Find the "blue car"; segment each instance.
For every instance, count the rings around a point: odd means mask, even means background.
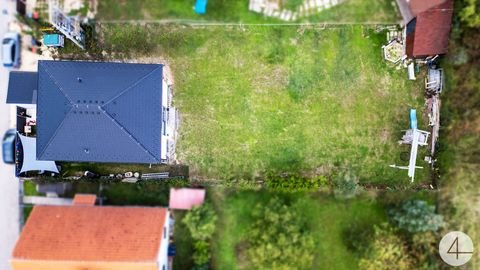
[[[21,49],[20,44],[20,35],[17,33],[11,32],[9,32],[4,35],[4,37],[2,41],[2,62],[4,67],[9,67],[18,68],[20,65],[20,53]]]
[[[15,143],[16,131],[13,129],[8,129],[3,138],[2,145],[2,151],[3,161],[8,164],[14,164],[15,162]]]

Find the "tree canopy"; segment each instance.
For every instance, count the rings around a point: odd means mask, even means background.
[[[467,26],[472,27],[480,27],[480,1],[476,0],[464,0],[464,6],[461,10],[459,14],[460,18]]]
[[[435,231],[444,225],[443,216],[435,213],[435,207],[422,200],[413,200],[411,201],[407,201],[403,203],[398,207],[391,210],[390,215],[393,224],[394,224],[400,228],[412,233],[420,232]]]
[[[256,221],[251,226],[248,242],[249,246],[246,254],[250,264],[250,269],[309,269],[313,261],[313,252],[315,245],[313,237],[311,236],[305,223],[302,217],[298,216],[294,205],[289,205],[278,197],[274,197],[265,205],[259,205],[253,210],[252,214]]]
[[[400,237],[396,235],[394,230],[386,224],[382,224],[381,226],[375,226],[373,239],[366,252],[366,256],[361,259],[359,263],[359,270],[388,270],[392,269],[403,270],[414,269],[414,265],[413,260],[409,257],[405,242]]]

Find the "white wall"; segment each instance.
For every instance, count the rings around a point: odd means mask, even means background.
[[[164,230],[162,230],[162,237],[161,244],[158,256],[157,257],[157,266],[159,270],[163,270],[163,266],[165,265],[165,270],[169,269],[168,268],[168,249],[170,229],[169,227],[170,221],[170,213],[167,209],[164,227]]]

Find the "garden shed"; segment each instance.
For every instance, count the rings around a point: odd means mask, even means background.
[[[396,0],[402,15],[404,24],[406,53],[409,58],[423,58],[447,53],[449,36],[453,11],[453,0]]]

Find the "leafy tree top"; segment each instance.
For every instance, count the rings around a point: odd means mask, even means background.
[[[389,213],[393,224],[394,224],[400,228],[412,233],[432,231],[436,231],[444,225],[443,216],[435,213],[435,207],[422,200],[413,200],[411,201],[407,201],[401,204],[398,208],[392,209]]]

